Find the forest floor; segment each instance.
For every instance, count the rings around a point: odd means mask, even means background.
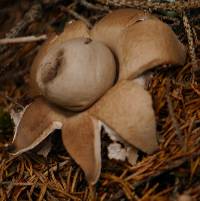
[[[36,36],[49,35],[54,32],[61,32],[65,24],[74,19],[81,19],[91,26],[112,9],[133,7],[150,12],[171,26],[180,39],[184,43],[188,50],[187,60],[185,66],[154,70],[149,92],[152,94],[157,123],[157,133],[160,147],[159,151],[149,156],[142,154],[137,164],[133,167],[126,162],[103,160],[101,178],[93,189],[88,186],[82,171],[69,156],[63,146],[60,146],[61,140],[56,141],[47,159],[33,152],[29,152],[18,156],[10,156],[4,148],[5,144],[11,142],[13,134],[13,123],[10,117],[11,109],[17,110],[31,102],[29,86],[29,72],[32,61],[43,41],[0,45],[0,201],[10,200],[15,201],[36,200],[40,201],[45,200],[61,201],[68,200],[99,200],[103,201],[120,200],[134,200],[143,201],[147,200],[160,201],[185,201],[200,200],[200,80],[200,4],[198,0],[184,1],[180,0],[170,3],[166,1],[151,1],[143,0],[139,1],[119,0],[103,1],[105,0],[89,1],[81,0],[77,1],[49,0],[28,1],[24,0],[0,0],[0,38],[13,38],[32,35]]]

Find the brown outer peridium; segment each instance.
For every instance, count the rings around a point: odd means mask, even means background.
[[[101,126],[99,123],[99,121],[89,115],[85,112],[79,114],[63,111],[48,102],[42,98],[38,98],[26,107],[21,119],[20,120],[18,125],[16,125],[16,129],[15,133],[11,147],[12,148],[11,153],[13,155],[18,155],[30,150],[31,150],[37,146],[43,141],[56,129],[62,129],[62,137],[64,146],[71,156],[80,166],[83,170],[89,183],[91,184],[95,184],[100,176],[101,164],[100,130]]]
[[[86,176],[88,182],[92,185],[96,183],[100,175],[101,167],[101,152],[100,133],[101,129],[100,125],[96,119],[91,117],[88,113],[81,113],[69,119],[69,121],[64,126],[62,130],[62,135],[63,143],[69,153],[72,157],[80,166],[83,170]]]
[[[103,42],[110,47],[113,52],[119,60],[119,80],[128,79],[133,79],[147,70],[164,64],[182,65],[185,63],[186,55],[186,51],[184,46],[180,42],[175,34],[168,25],[165,24],[155,17],[151,15],[138,10],[132,9],[120,9],[109,14],[104,17],[98,22],[96,24],[91,31],[91,38]]]
[[[97,40],[105,43],[108,47],[112,49],[114,53],[118,56],[118,47],[117,45],[119,41],[121,33],[124,29],[132,25],[133,25],[139,21],[150,18],[155,18],[149,14],[144,12],[144,11],[133,9],[120,9],[118,10],[112,11],[112,12],[108,14],[95,24],[90,33],[91,37],[95,40]]]
[[[30,80],[31,92],[32,96],[36,96],[41,95],[41,93],[36,82],[36,74],[37,70],[40,66],[41,59],[46,55],[49,49],[49,48],[53,48],[58,45],[61,44],[67,40],[74,38],[84,37],[87,38],[89,37],[89,30],[86,24],[85,25],[82,21],[78,20],[79,21],[74,21],[71,23],[66,25],[63,32],[59,35],[55,35],[55,34],[49,37],[49,39],[42,45],[35,58],[31,67],[30,74]]]
[[[119,80],[126,79],[132,79],[141,74],[145,71],[156,67],[165,64],[182,65],[185,63],[186,55],[185,47],[183,45],[178,39],[175,34],[168,25],[158,20],[152,19],[147,19],[127,28],[121,33],[121,37],[119,43],[119,58],[120,68]],[[131,37],[134,40],[130,40]]]
[[[100,120],[108,126],[118,134],[122,138],[130,144],[135,147],[149,154],[155,151],[158,147],[156,136],[156,124],[154,112],[152,106],[152,100],[150,94],[141,86],[137,84],[132,81],[126,81],[126,80],[117,83],[114,87],[109,90],[94,106],[89,109],[89,113],[96,118]]]
[[[16,125],[15,133],[12,144],[12,145],[14,149],[12,154],[17,155],[34,148],[35,147],[46,138],[47,138],[49,134],[53,132],[56,129],[61,129],[63,124],[65,120],[65,118],[69,117],[73,115],[73,113],[64,113],[59,109],[51,104],[47,103],[47,101],[42,98],[38,98],[29,105],[26,107],[21,119],[20,120],[18,125]]]

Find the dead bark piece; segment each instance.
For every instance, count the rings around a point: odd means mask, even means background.
[[[101,169],[101,154],[100,135],[100,131],[101,127],[97,120],[91,117],[86,113],[81,113],[71,118],[64,126],[62,130],[62,137],[64,145],[67,150],[72,157],[80,166],[83,170],[89,183],[94,185],[97,181],[99,177]]]
[[[156,150],[158,146],[156,138],[156,125],[154,113],[152,106],[152,101],[151,97],[149,93],[143,89],[143,87],[137,84],[132,81],[123,81],[118,83],[101,98],[93,107],[88,110],[90,114],[103,122],[113,130],[121,137],[126,141],[133,146],[138,148],[143,151],[147,153],[151,153]]]

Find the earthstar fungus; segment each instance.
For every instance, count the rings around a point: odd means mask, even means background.
[[[149,154],[158,149],[158,144],[156,138],[156,123],[151,96],[144,88],[143,79],[139,77],[146,71],[163,64],[184,65],[186,54],[185,47],[181,44],[172,30],[165,24],[155,17],[142,11],[131,9],[122,9],[113,12],[107,15],[95,24],[90,31],[83,22],[77,21],[66,26],[64,30],[60,35],[51,37],[40,49],[35,59],[31,68],[30,79],[30,83],[35,99],[25,110],[19,123],[16,127],[14,138],[12,143],[15,148],[12,154],[19,154],[32,149],[45,139],[46,137],[56,129],[61,129],[63,144],[71,156],[83,170],[89,183],[94,185],[98,180],[101,169],[101,128],[104,127],[110,138],[113,142],[108,146],[108,157],[124,160],[126,159],[133,165],[137,158],[137,148]],[[121,154],[116,156],[115,151]],[[124,143],[124,149],[120,146]]]

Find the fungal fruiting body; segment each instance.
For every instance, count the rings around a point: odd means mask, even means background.
[[[36,82],[40,90],[42,95],[46,97],[48,100],[65,108],[74,111],[79,111],[83,110],[87,108],[103,95],[114,83],[116,71],[115,61],[113,56],[110,50],[102,43],[93,41],[87,38],[77,38],[75,39],[68,40],[60,44],[55,44],[50,48],[48,52],[41,60],[36,75]]]
[[[108,147],[108,157],[123,160],[127,160],[133,165],[137,158],[137,149],[141,150],[146,153],[151,154],[158,149],[158,145],[156,137],[156,123],[151,96],[144,88],[144,72],[161,64],[183,65],[185,61],[186,53],[185,49],[171,29],[162,22],[153,16],[142,11],[131,9],[123,9],[114,11],[102,18],[90,31],[84,23],[78,21],[68,25],[62,34],[53,37],[48,40],[40,50],[33,63],[31,70],[31,86],[35,95],[39,96],[26,108],[16,129],[15,136],[13,142],[14,150],[13,154],[19,154],[31,149],[37,145],[43,140],[55,129],[61,129],[63,144],[71,156],[84,171],[87,179],[90,184],[95,184],[98,180],[101,168],[101,128],[104,127],[110,138],[113,142]],[[123,148],[120,143],[124,144]]]

